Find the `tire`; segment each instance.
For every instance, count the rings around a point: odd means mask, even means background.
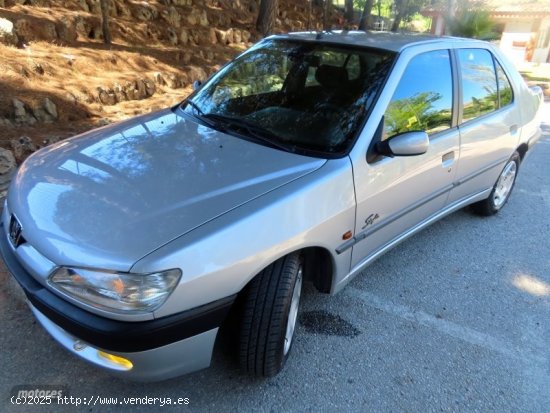
[[[288,357],[293,341],[302,287],[303,269],[302,260],[299,253],[293,253],[278,260],[266,268],[253,279],[246,288],[244,298],[240,332],[240,362],[242,369],[253,376],[264,377],[272,377],[281,371]]]
[[[504,207],[512,192],[516,180],[521,158],[518,152],[515,151],[504,167],[488,198],[479,202],[472,204],[473,211],[478,214],[484,216],[490,216],[495,214]]]

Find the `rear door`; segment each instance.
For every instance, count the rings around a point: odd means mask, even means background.
[[[453,82],[452,59],[449,51],[444,49],[424,52],[411,56],[403,69],[390,101],[383,109],[383,118],[375,120],[380,126],[374,140],[385,140],[407,131],[426,131],[430,139],[428,152],[422,155],[402,157],[388,157],[376,156],[372,143],[366,160],[365,155],[352,157],[357,201],[357,215],[355,233],[356,240],[352,255],[352,267],[362,263],[366,258],[388,246],[402,234],[443,208],[447,200],[454,176],[454,164],[458,158],[459,146],[459,134],[453,118]],[[400,70],[398,65],[394,71]]]
[[[459,126],[461,141],[461,150],[460,159],[457,165],[456,186],[451,192],[448,203],[458,202],[463,199],[491,188],[495,183],[505,163],[518,145],[521,121],[520,114],[509,79],[501,65],[489,50],[480,48],[456,49],[459,72],[461,102],[459,106]]]

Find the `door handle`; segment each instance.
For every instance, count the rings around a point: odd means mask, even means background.
[[[455,158],[455,152],[453,151],[447,153],[442,156],[442,167],[444,168],[448,168],[450,173],[451,170],[451,167],[454,162]]]
[[[511,125],[509,129],[511,135],[515,135],[517,133],[518,129],[518,125],[516,124],[512,125]]]
[[[455,158],[455,154],[454,152],[455,151],[447,152],[447,153],[441,157],[441,163],[444,165],[442,166],[450,165],[454,162]]]

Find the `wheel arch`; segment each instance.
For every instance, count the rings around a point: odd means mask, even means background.
[[[523,160],[527,152],[528,148],[529,148],[527,143],[522,143],[516,150],[519,154],[520,155],[520,159]]]

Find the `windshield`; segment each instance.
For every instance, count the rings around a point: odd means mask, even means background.
[[[229,133],[234,132],[286,150],[297,150],[325,154],[336,154],[346,152],[352,144],[389,71],[395,55],[391,52],[374,49],[356,48],[316,43],[284,40],[267,40],[254,47],[226,66],[196,93],[183,107],[185,111],[196,116],[212,127]]]

